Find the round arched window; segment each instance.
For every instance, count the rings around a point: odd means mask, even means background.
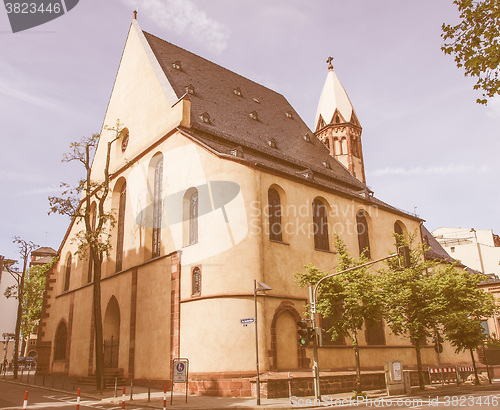
[[[126,128],[125,128],[120,132],[121,144],[121,149],[122,153],[124,153],[128,145],[129,139],[129,130]]]

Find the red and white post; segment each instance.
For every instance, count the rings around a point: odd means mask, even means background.
[[[126,392],[126,387],[124,385],[123,389],[122,398],[122,409],[125,409]]]
[[[23,406],[23,410],[26,410],[27,409],[28,399],[28,391],[25,391]]]
[[[80,402],[81,396],[80,398],[81,393],[81,389],[79,388],[78,387],[77,393],[76,410],[79,410],[80,408]]]
[[[163,406],[163,410],[166,410],[167,394],[167,387],[168,386],[164,385],[164,395]]]

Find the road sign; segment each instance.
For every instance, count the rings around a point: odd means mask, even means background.
[[[187,381],[188,368],[188,364],[187,360],[183,359],[174,359],[173,368],[173,382],[176,383],[186,383]]]
[[[172,383],[185,383],[185,387],[186,395],[185,402],[187,403],[188,382],[189,360],[186,358],[177,358],[172,360]],[[172,404],[173,396],[173,387],[172,385],[170,404]]]

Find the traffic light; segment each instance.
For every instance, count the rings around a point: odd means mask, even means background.
[[[443,351],[443,344],[442,346],[443,339],[440,334],[436,332],[433,338],[433,342],[435,343],[434,350],[438,353],[442,353]]]
[[[408,246],[401,246],[399,247],[398,248],[398,254],[400,262],[401,267],[406,268],[407,268],[411,267],[411,263],[410,250]]]
[[[309,327],[308,328],[308,323],[306,319],[302,319],[297,322],[298,329],[297,334],[298,332],[298,343],[302,346],[307,347],[308,344],[313,340],[314,334],[314,329]]]

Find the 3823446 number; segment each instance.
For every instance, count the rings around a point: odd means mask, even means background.
[[[57,14],[61,13],[61,3],[57,2],[52,3],[50,2],[38,4],[36,3],[4,3],[8,14],[35,14],[52,13]]]

